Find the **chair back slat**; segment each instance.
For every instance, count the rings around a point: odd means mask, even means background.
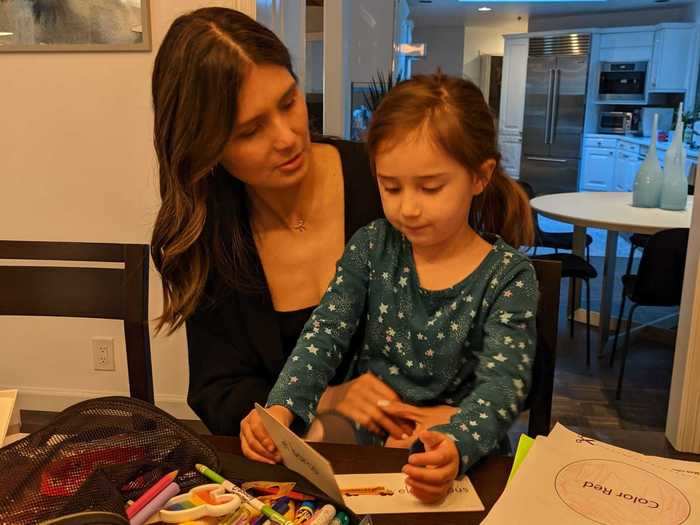
[[[525,406],[530,409],[528,429],[528,435],[532,437],[539,435],[548,435],[551,427],[551,416],[558,331],[561,273],[561,263],[557,261],[532,260],[539,284],[539,297],[536,324],[537,330],[537,342],[535,359],[533,365],[533,376],[531,389]]]
[[[148,245],[128,244],[82,243],[35,241],[0,241],[0,315],[49,316],[118,319],[124,320],[125,343],[131,396],[153,403],[154,401],[148,318],[148,267],[149,249]],[[124,268],[67,267],[59,266],[28,266],[3,263],[3,259],[124,263]]]

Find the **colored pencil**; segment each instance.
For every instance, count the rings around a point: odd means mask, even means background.
[[[172,483],[178,475],[178,471],[173,471],[159,479],[159,480],[144,492],[139,498],[126,508],[127,517],[130,519],[146,505],[156,496]]]
[[[180,493],[180,487],[175,483],[171,483],[158,494],[130,519],[129,524],[132,525],[143,525],[148,521],[150,517],[157,513],[165,507],[169,499]]]

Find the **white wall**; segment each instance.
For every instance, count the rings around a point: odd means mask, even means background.
[[[487,27],[483,26],[468,26],[464,27],[463,45],[463,54],[462,73],[464,77],[470,79],[478,84],[480,76],[480,55],[503,55],[504,51],[504,42],[503,35],[506,34],[527,32],[528,28],[528,22],[526,18],[522,20],[515,20],[495,27],[491,26]]]
[[[639,10],[621,11],[604,11],[596,13],[581,15],[568,15],[534,16],[530,17],[528,31],[532,32],[554,30],[593,27],[638,26],[647,25],[653,25],[666,22],[686,22],[693,21],[693,6],[689,4],[683,6]]]
[[[462,76],[462,58],[464,49],[464,26],[449,27],[439,26],[420,26],[416,25],[413,29],[413,41],[417,43],[426,43],[427,56],[423,58],[414,60],[412,64],[412,74],[430,74],[435,72],[438,67],[446,74],[457,76]]]
[[[179,14],[204,5],[237,6],[234,0],[151,1],[153,52],[122,53],[57,53],[3,54],[0,63],[0,110],[4,124],[0,129],[0,239],[148,243],[154,217],[159,205],[155,157],[152,145],[152,113],[150,95],[150,80],[155,52],[172,20]],[[21,409],[56,410],[88,397],[128,393],[122,324],[116,321],[50,318],[0,317],[0,351],[3,357],[0,369],[0,387],[19,387]],[[180,417],[195,417],[185,405],[188,377],[185,336],[183,329],[171,337],[152,337],[156,403]],[[92,336],[113,336],[117,347],[115,372],[93,372],[90,342]],[[159,276],[151,270],[149,312],[153,318],[162,310]]]
[[[369,82],[380,71],[385,75],[389,72],[392,65],[393,51],[394,0],[351,0],[349,55],[350,78],[352,82]]]

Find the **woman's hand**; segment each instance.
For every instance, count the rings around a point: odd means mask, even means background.
[[[390,418],[413,422],[415,426],[415,433],[438,425],[447,424],[456,412],[458,408],[446,405],[440,405],[428,407],[418,407],[396,400],[389,403],[380,403],[379,407]]]
[[[454,442],[446,435],[440,432],[422,431],[418,436],[424,445],[425,452],[409,455],[408,464],[402,468],[402,472],[408,476],[405,482],[414,496],[424,503],[438,503],[446,497],[459,469],[459,452]]]
[[[334,410],[376,434],[382,434],[384,431],[394,438],[399,439],[414,432],[413,424],[398,417],[393,417],[381,409],[380,405],[399,400],[399,396],[370,371],[352,380],[337,386],[328,387],[319,401],[318,411]]]
[[[265,428],[260,417],[254,408],[241,422],[240,431],[241,448],[244,455],[250,459],[266,463],[273,464],[277,463],[281,461],[281,457]],[[285,407],[277,405],[273,405],[266,410],[281,423],[287,427],[293,422],[294,414]]]

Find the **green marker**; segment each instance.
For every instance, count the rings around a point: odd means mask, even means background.
[[[197,463],[195,467],[201,474],[213,481],[222,485],[226,491],[238,495],[241,499],[268,518],[272,521],[280,525],[295,525],[293,521],[288,520],[282,515],[275,511],[273,508],[247,493],[246,491],[227,480],[217,473],[205,466]]]

